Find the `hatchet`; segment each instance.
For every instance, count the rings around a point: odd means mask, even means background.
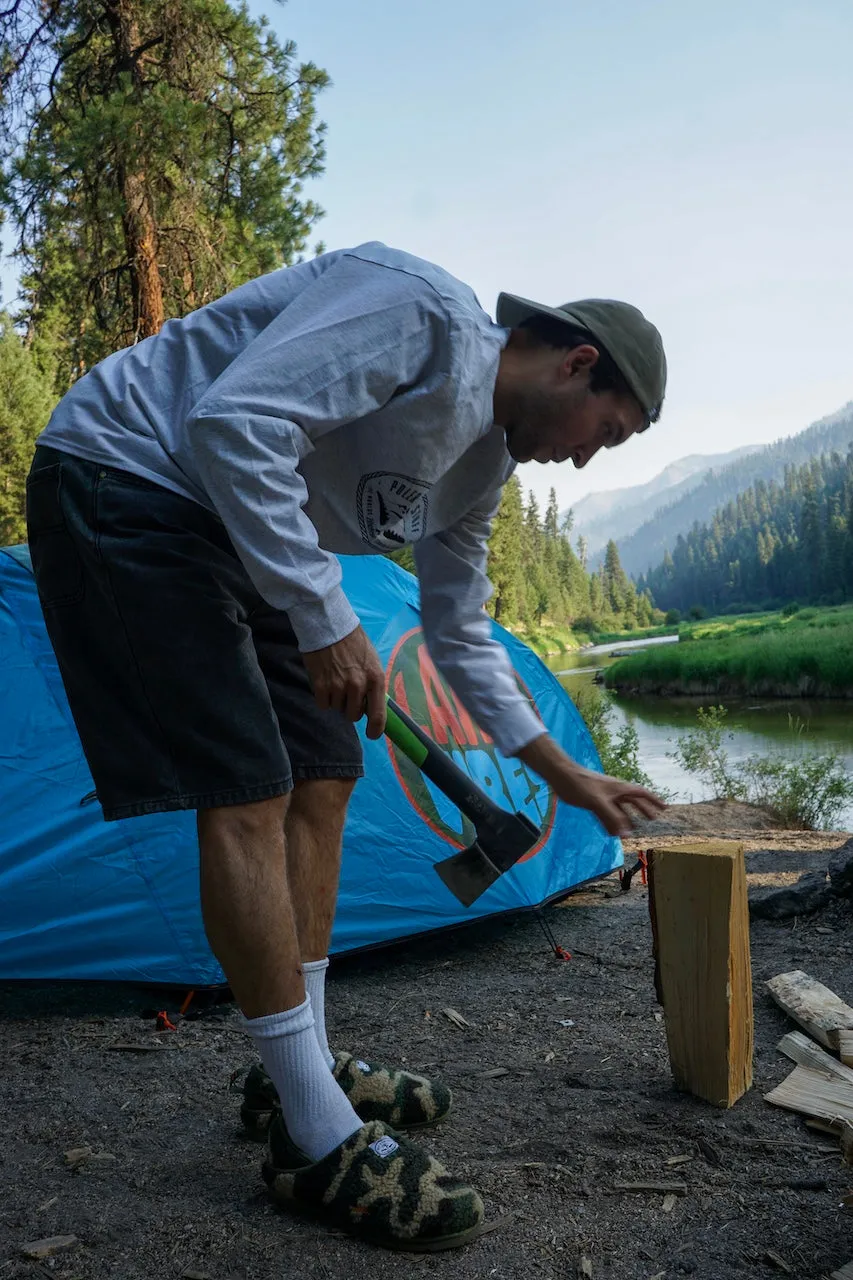
[[[439,789],[474,825],[477,837],[468,847],[436,864],[435,871],[458,900],[467,908],[533,847],[542,833],[522,812],[510,813],[491,801],[474,781],[388,696],[385,734]]]

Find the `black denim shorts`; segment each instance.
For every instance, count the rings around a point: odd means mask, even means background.
[[[200,809],[258,801],[290,792],[295,779],[358,778],[363,772],[361,744],[354,726],[338,712],[318,709],[288,616],[268,605],[255,590],[220,520],[200,505],[140,477],[45,447],[38,447],[27,483],[28,536],[38,593],[70,705],[106,820],[177,809]]]

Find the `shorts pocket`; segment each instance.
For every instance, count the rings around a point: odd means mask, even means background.
[[[34,574],[40,601],[44,609],[76,603],[82,599],[84,590],[83,567],[72,536],[67,526],[60,500],[61,464],[57,463],[37,470],[28,477],[26,485],[28,538]]]

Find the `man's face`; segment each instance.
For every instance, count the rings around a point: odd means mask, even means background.
[[[509,453],[518,462],[564,462],[570,458],[577,469],[584,467],[600,448],[616,447],[642,427],[645,415],[633,395],[610,392],[592,393],[589,389],[590,374],[598,353],[593,347],[579,347],[567,353],[549,349],[537,353],[525,379],[514,387],[504,426]]]

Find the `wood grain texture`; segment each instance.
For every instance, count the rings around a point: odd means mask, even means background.
[[[767,982],[767,988],[777,1004],[815,1039],[827,1048],[837,1051],[839,1047],[839,1031],[853,1029],[853,1010],[828,988],[799,969],[778,975]]]
[[[656,960],[656,986],[664,1011],[670,1062],[676,1086],[721,1107],[729,1107],[752,1085],[753,1015],[747,895],[743,847],[740,843],[722,841],[705,844],[655,847],[651,858],[650,899]]]
[[[830,1055],[809,1037],[802,1032],[797,1031],[786,1034],[778,1043],[777,1048],[796,1063],[817,1070],[844,1080],[853,1086],[853,1069]]]
[[[853,1122],[853,1087],[847,1082],[803,1066],[797,1066],[781,1084],[764,1096],[767,1101],[775,1105],[809,1116],[830,1122],[841,1121]]]

